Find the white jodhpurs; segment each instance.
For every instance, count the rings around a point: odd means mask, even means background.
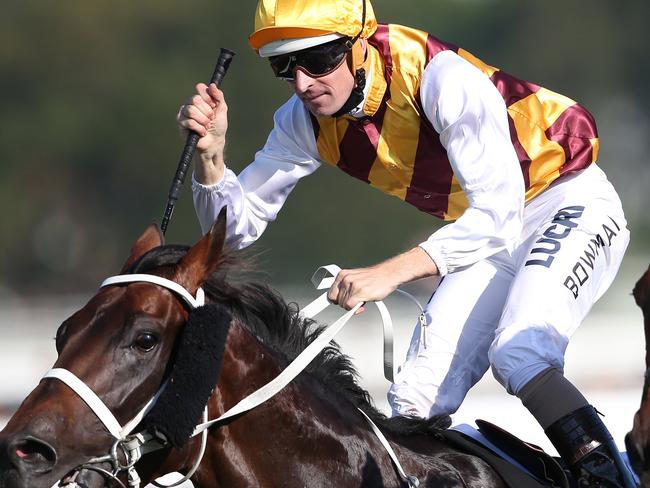
[[[394,415],[409,415],[427,418],[439,414],[451,414],[457,410],[469,390],[490,367],[496,379],[512,394],[517,394],[535,375],[552,366],[563,372],[565,351],[570,338],[594,304],[610,286],[619,268],[629,241],[629,232],[618,195],[600,168],[592,164],[588,169],[557,182],[525,207],[523,232],[512,255],[504,251],[464,269],[445,276],[427,305],[426,348],[422,342],[419,324],[415,328],[406,359],[387,395]]]

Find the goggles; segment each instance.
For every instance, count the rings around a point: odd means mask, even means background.
[[[299,69],[312,78],[316,78],[328,75],[339,67],[344,61],[348,52],[350,51],[352,44],[348,38],[343,38],[303,50],[283,55],[273,56],[269,57],[271,67],[276,77],[288,81],[295,81],[295,71]]]

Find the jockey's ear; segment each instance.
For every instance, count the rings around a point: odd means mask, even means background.
[[[122,267],[120,274],[127,272],[130,267],[142,256],[147,252],[156,247],[161,246],[164,242],[164,237],[160,228],[156,223],[151,223],[145,230],[132,246],[131,253]]]
[[[184,286],[193,293],[217,268],[221,259],[226,233],[226,206],[220,212],[215,222],[209,232],[199,241],[192,247],[188,251],[178,265],[175,281]]]

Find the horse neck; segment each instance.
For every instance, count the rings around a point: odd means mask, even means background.
[[[366,423],[360,419],[351,403],[312,376],[303,373],[268,401],[219,428],[220,443],[210,456],[220,464],[215,471],[218,478],[227,485],[239,485],[245,481],[250,483],[250,478],[241,479],[247,469],[259,476],[276,471],[285,464],[288,471],[295,471],[291,467],[302,461],[309,464],[315,446],[335,457],[340,456],[346,458],[349,445],[369,442],[372,436]],[[211,403],[211,417],[221,413],[273,379],[286,367],[287,361],[278,353],[263,344],[242,326],[232,326],[229,333],[218,387]],[[263,486],[262,480],[256,479],[258,485]],[[289,445],[292,455],[288,456]]]
[[[245,327],[235,322],[228,335],[217,393],[225,408],[229,408],[246,396],[267,384],[274,379],[286,368],[290,361],[281,353],[261,342]],[[265,410],[274,408],[280,403],[295,401],[296,406],[289,411],[277,412],[278,415],[291,415],[301,409],[314,410],[322,400],[326,400],[329,405],[336,404],[338,412],[353,411],[355,407],[322,381],[308,373],[303,372],[272,398],[262,405],[246,414],[255,414],[257,410]],[[221,385],[227,381],[227,388]],[[301,422],[304,426],[304,418]]]

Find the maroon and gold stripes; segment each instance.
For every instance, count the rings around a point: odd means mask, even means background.
[[[487,65],[465,51],[459,50],[458,54],[476,66],[488,76],[502,96],[508,109],[509,122],[512,142],[521,165],[526,189],[526,201],[529,201],[548,187],[552,181],[564,174],[583,169],[596,160],[598,142],[595,121],[588,111],[572,100],[532,83],[521,80]]]
[[[462,215],[468,204],[466,196],[455,178],[445,150],[437,134],[422,111],[419,94],[421,76],[428,62],[440,52],[451,50],[481,70],[492,82],[502,96],[508,112],[511,141],[520,162],[526,190],[526,201],[530,201],[562,175],[582,169],[595,161],[598,149],[597,131],[593,118],[584,108],[568,98],[529,82],[523,81],[486,64],[466,51],[420,31],[400,26],[380,24],[369,42],[375,49],[370,49],[366,67],[373,67],[372,82],[364,110],[369,116],[359,120],[348,116],[312,118],[320,156],[325,161],[387,193],[406,201],[421,210],[446,220],[453,220]]]
[[[546,132],[548,139],[557,142],[564,150],[566,162],[560,169],[560,173],[563,174],[581,169],[596,160],[598,151],[598,138],[595,122],[592,115],[582,106],[575,104],[563,112]],[[576,135],[576,126],[580,127]]]

